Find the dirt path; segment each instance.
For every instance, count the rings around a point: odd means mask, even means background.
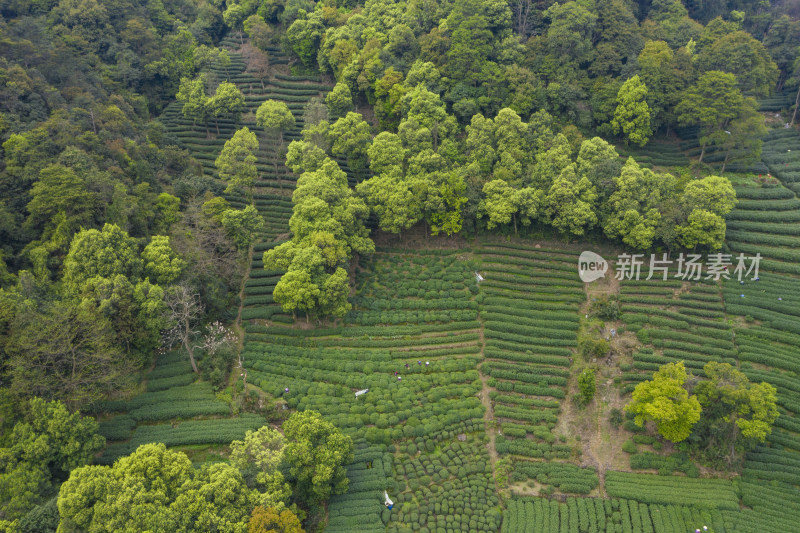
[[[487,449],[492,469],[492,477],[495,478],[496,472],[496,464],[499,459],[495,444],[496,440],[496,421],[495,423],[490,393],[491,389],[488,385],[488,377],[482,373],[480,366],[478,369],[482,385],[480,395],[480,399],[485,408],[485,412],[484,416],[486,433],[489,437],[489,441],[487,444]],[[483,324],[481,320],[481,325],[479,342],[481,348],[480,352],[483,357],[485,344]]]

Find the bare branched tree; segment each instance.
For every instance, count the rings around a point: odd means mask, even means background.
[[[164,334],[164,342],[168,347],[179,342],[188,353],[193,371],[199,375],[199,371],[194,356],[194,341],[201,333],[197,326],[204,313],[203,305],[197,291],[187,283],[184,282],[171,287],[166,291],[165,300],[168,310],[168,319],[171,326]]]

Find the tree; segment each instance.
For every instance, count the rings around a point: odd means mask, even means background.
[[[683,362],[664,364],[654,374],[652,380],[644,381],[637,385],[633,392],[631,402],[625,406],[625,410],[636,415],[634,420],[637,425],[642,426],[649,421],[653,421],[659,433],[665,438],[673,442],[681,442],[689,436],[693,427],[700,418],[701,406],[696,396],[690,395],[685,386],[688,376]]]
[[[258,51],[263,51],[267,49],[272,39],[272,28],[266,23],[264,18],[255,13],[243,21],[243,28],[250,38],[250,43],[252,43]],[[266,59],[268,66],[268,55],[262,52],[259,56],[259,60]],[[243,44],[242,48],[246,50],[249,43]],[[278,3],[276,1],[273,5]],[[262,88],[263,90],[263,81]]]
[[[78,412],[70,413],[60,401],[48,402],[41,398],[35,397],[28,401],[25,419],[16,423],[7,438],[6,447],[0,449],[0,519],[12,520],[25,514],[34,506],[43,502],[69,475],[70,471],[88,463],[94,455],[104,447],[105,439],[97,434],[98,424],[92,417],[82,417]]]
[[[230,209],[223,211],[221,218],[221,224],[235,244],[241,250],[247,250],[254,241],[257,235],[263,232],[265,225],[263,219],[253,205],[248,205],[243,210]]]
[[[244,44],[243,39],[242,24],[245,18],[246,14],[241,5],[237,3],[230,3],[227,8],[223,13],[223,19],[226,25],[233,30],[239,31],[240,39],[240,45]]]
[[[149,277],[156,283],[163,285],[168,285],[178,279],[186,265],[185,261],[178,257],[170,246],[169,236],[155,235],[151,239],[150,243],[145,247],[141,255],[144,265],[144,275]]]
[[[206,107],[208,115],[214,117],[217,134],[219,135],[219,117],[231,116],[236,121],[244,106],[245,101],[244,96],[235,84],[225,81],[217,87],[214,95],[207,100]]]
[[[734,161],[741,167],[748,167],[761,159],[762,139],[767,133],[764,116],[758,112],[756,101],[752,98],[746,98],[737,117],[730,122],[720,145],[725,151],[725,156],[720,172],[724,173],[729,162]]]
[[[238,298],[243,273],[240,254],[225,228],[221,224],[221,214],[230,207],[224,205],[217,214],[205,211],[203,197],[195,197],[188,202],[178,223],[173,226],[170,236],[170,245],[187,264],[183,272],[184,279],[189,285],[197,288],[199,297],[210,314],[220,313],[231,305],[231,298]]]
[[[651,170],[640,167],[630,156],[622,169],[620,175],[614,178],[615,191],[611,194],[605,206],[605,216],[603,222],[603,228],[606,235],[612,238],[619,238],[625,243],[638,249],[650,249],[656,236],[656,230],[662,218],[659,210],[664,200],[674,193],[674,180],[670,175],[663,176],[655,174]]]
[[[52,164],[42,169],[39,173],[39,178],[34,184],[30,192],[31,200],[26,207],[29,213],[25,226],[32,228],[40,228],[44,226],[52,225],[57,214],[63,213],[70,225],[76,229],[82,224],[89,224],[92,220],[92,210],[95,204],[95,195],[87,189],[87,184],[85,179],[78,176],[72,169],[59,164]]]
[[[407,181],[399,175],[401,171],[397,170],[396,172],[379,175],[359,183],[356,188],[357,192],[364,200],[372,212],[377,215],[380,229],[387,232],[400,234],[418,222],[422,217],[421,207]]]
[[[196,328],[199,321],[203,315],[203,305],[196,291],[186,281],[168,288],[165,295],[165,301],[168,311],[168,319],[169,328],[165,333],[165,344],[168,346],[179,341],[188,354],[192,368],[196,375],[200,373],[195,360],[193,343],[200,332]]]
[[[64,274],[63,279],[65,287],[70,293],[77,293],[87,279],[97,276],[108,278],[120,273],[131,280],[137,280],[141,274],[142,264],[135,240],[117,226],[112,224],[105,224],[102,230],[92,229],[80,231],[73,237],[68,254],[64,262]]]
[[[727,178],[719,176],[709,176],[698,180],[693,180],[687,184],[682,195],[681,204],[688,209],[704,209],[720,216],[725,216],[734,208],[737,202],[736,192],[731,183]]]
[[[778,79],[778,69],[763,44],[752,37],[749,33],[742,31],[737,31],[721,37],[705,48],[697,55],[697,63],[702,70],[709,71],[713,70],[729,72],[735,75],[740,89],[744,94],[763,97],[771,93]]]
[[[346,157],[348,165],[355,174],[360,176],[367,166],[367,154],[372,137],[369,125],[363,119],[362,114],[348,112],[346,116],[340,118],[330,126],[329,135],[332,140],[331,153],[335,156]]]
[[[242,54],[246,61],[246,70],[254,76],[259,82],[263,91],[265,88],[264,81],[269,78],[271,67],[268,53],[265,52],[258,48],[257,40],[251,35],[251,40],[256,46],[245,44],[242,50]],[[256,15],[249,18],[258,18],[265,28],[269,27]],[[268,44],[264,43],[265,47]]]
[[[595,369],[587,368],[582,371],[578,378],[578,382],[580,394],[580,399],[583,404],[588,404],[594,397],[596,389],[596,378]]]
[[[141,367],[150,361],[153,350],[157,347],[161,330],[165,325],[164,320],[165,307],[163,302],[164,292],[160,286],[151,284],[148,279],[138,282],[133,282],[120,273],[110,278],[96,276],[86,281],[82,286],[79,294],[80,306],[90,310],[94,310],[109,320],[110,325],[115,335],[114,345],[124,348],[128,361],[137,363]]]
[[[695,85],[686,90],[676,109],[679,123],[686,125],[700,125],[701,152],[699,160],[701,163],[704,156],[706,147],[709,143],[718,140],[719,136],[724,135],[724,130],[730,120],[737,116],[744,100],[740,91],[737,87],[736,78],[733,74],[716,71],[710,71],[703,74]]]
[[[728,363],[720,363],[711,361],[704,366],[704,372],[708,379],[697,384],[694,391],[703,410],[703,416],[693,432],[692,440],[702,447],[706,456],[715,460],[720,458],[728,447],[727,461],[730,466],[738,454],[766,440],[779,413],[776,406],[776,388],[767,383],[751,383],[746,375]]]
[[[289,466],[290,479],[294,482],[296,498],[314,504],[318,504],[326,500],[332,495],[346,493],[349,483],[344,466],[353,460],[353,440],[321,416],[317,411],[305,411],[293,413],[283,425],[284,433],[288,442],[284,452],[285,458]]]
[[[210,109],[208,103],[209,98],[205,92],[206,79],[201,76],[195,79],[185,78],[181,78],[179,90],[176,96],[177,100],[184,103],[182,110],[183,117],[191,118],[195,124],[199,120],[206,122],[208,118]]]
[[[282,102],[274,100],[267,100],[258,107],[256,114],[256,121],[257,125],[263,128],[272,139],[276,142],[276,146],[273,152],[273,157],[275,172],[276,176],[278,173],[278,161],[283,156],[284,138],[284,133],[295,127],[295,120],[293,115],[286,104]]]
[[[248,533],[304,533],[299,519],[291,510],[287,509],[280,510],[273,507],[268,507],[258,506],[253,509],[248,526]]]
[[[317,307],[317,300],[320,294],[320,287],[312,281],[312,275],[306,270],[296,269],[291,270],[284,274],[276,285],[273,292],[274,300],[279,303],[284,311],[291,311],[294,317],[296,311],[302,311],[306,313],[306,317],[309,322],[309,313]]]
[[[253,506],[258,500],[258,493],[248,489],[238,470],[229,464],[221,463],[207,464],[196,471],[185,453],[169,450],[161,443],[141,445],[132,455],[121,458],[112,466],[85,466],[74,470],[59,491],[58,507],[62,520],[58,530],[68,533],[82,531],[151,531],[155,533],[202,531],[215,531],[231,533],[245,533],[247,521]]]
[[[711,249],[720,249],[724,242],[726,231],[726,227],[725,220],[720,216],[714,213],[704,209],[695,209],[690,213],[686,224],[676,226],[675,229],[680,238],[681,245],[687,248],[694,249],[699,246],[707,246]]]
[[[85,405],[99,399],[106,393],[116,388],[125,389],[131,376],[125,374],[132,370],[115,342],[115,336],[109,321],[91,306],[78,306],[65,302],[57,301],[48,303],[40,309],[30,302],[17,312],[5,348],[8,357],[9,373],[12,378],[12,389],[19,397],[36,396],[62,399],[71,407]]]
[[[575,235],[583,235],[586,229],[595,225],[598,219],[593,207],[598,196],[594,188],[587,178],[578,179],[575,173],[576,165],[573,163],[562,171],[560,175],[554,180],[543,201],[547,216],[551,218],[553,226],[563,233],[569,232]]]
[[[345,83],[339,82],[334,87],[325,99],[330,114],[331,120],[341,118],[354,109],[353,101],[351,91],[349,87]]]
[[[285,439],[280,432],[267,426],[265,426],[256,431],[249,430],[246,434],[244,440],[235,440],[230,444],[231,451],[230,462],[239,469],[248,486],[259,490],[261,500],[260,505],[267,506],[275,506],[287,501],[291,494],[291,487],[284,481],[284,477],[279,468],[284,458]]]
[[[638,74],[625,82],[621,87],[617,95],[617,105],[612,122],[612,126],[615,134],[622,133],[625,137],[627,143],[632,142],[644,147],[652,133],[650,126],[650,109],[646,100],[648,92],[646,85],[641,81]]]
[[[516,221],[516,213],[518,209],[518,193],[503,180],[496,179],[485,183],[483,187],[483,192],[485,196],[480,205],[479,210],[479,216],[484,213],[488,216],[487,228],[492,229],[498,225],[507,224],[514,219],[515,234],[517,230]]]
[[[601,203],[605,201],[611,193],[614,187],[614,179],[620,174],[622,167],[619,155],[613,146],[598,136],[582,142],[576,160],[578,177],[582,178],[586,177],[596,189]]]
[[[220,179],[229,182],[225,192],[231,193],[236,188],[246,190],[248,197],[252,202],[252,192],[255,181],[258,176],[258,172],[256,164],[257,160],[255,153],[258,149],[259,145],[257,137],[246,126],[234,133],[233,137],[226,142],[215,162],[215,166],[218,170]]]

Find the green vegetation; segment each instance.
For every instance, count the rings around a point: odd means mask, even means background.
[[[799,293],[800,141],[796,126],[800,87],[800,22],[790,3],[652,1],[539,2],[480,0],[429,3],[233,0],[9,0],[0,10],[0,528],[1,532],[101,531],[359,532],[376,533],[675,531],[753,532],[794,530],[800,495]],[[721,261],[761,254],[760,269],[738,279],[733,271],[688,280],[647,274],[648,258],[712,253]],[[585,249],[611,260],[604,279],[582,283],[575,264]],[[641,279],[614,275],[614,256],[642,253]]]

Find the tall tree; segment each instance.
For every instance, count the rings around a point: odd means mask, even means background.
[[[293,115],[286,104],[282,102],[274,100],[267,100],[258,107],[256,114],[256,121],[257,125],[263,128],[275,145],[272,153],[273,157],[274,169],[276,176],[278,175],[278,166],[279,160],[283,157],[284,147],[284,133],[295,127],[295,120]]]
[[[168,328],[165,332],[165,341],[168,346],[176,342],[180,343],[187,353],[193,370],[196,374],[200,373],[196,363],[194,352],[195,348],[194,343],[200,333],[198,326],[204,310],[202,302],[197,292],[187,283],[183,282],[169,287],[164,298],[168,311],[167,318]]]
[[[720,135],[725,135],[724,131],[730,121],[739,115],[744,99],[737,85],[736,78],[733,74],[716,71],[710,71],[703,74],[695,85],[686,90],[676,109],[679,123],[686,125],[700,125],[700,131],[701,153],[698,161],[702,162],[707,145],[719,140]]]
[[[650,123],[651,119],[650,110],[646,100],[648,92],[647,88],[637,75],[624,82],[617,95],[617,105],[612,122],[612,126],[615,134],[623,133],[626,143],[632,142],[644,147],[652,133]]]
[[[102,230],[93,229],[81,231],[74,236],[67,256],[64,263],[64,274],[63,279],[66,290],[76,294],[84,282],[90,278],[97,276],[108,278],[120,273],[131,280],[137,280],[141,274],[142,264],[136,241],[116,225],[110,224],[105,224]]]
[[[231,192],[238,188],[246,192],[250,201],[252,201],[252,193],[255,181],[258,176],[256,153],[259,147],[258,138],[246,126],[234,133],[233,137],[226,142],[215,162],[220,179],[229,182],[225,192]]]
[[[15,425],[7,438],[6,446],[0,450],[0,519],[13,520],[23,515],[50,496],[69,475],[70,471],[88,463],[96,452],[103,448],[106,439],[97,434],[98,424],[92,417],[82,417],[78,412],[70,413],[60,401],[49,402],[35,397],[29,401],[24,419]]]
[[[729,465],[733,463],[739,453],[752,447],[758,443],[763,443],[771,431],[772,425],[779,415],[776,405],[776,388],[768,383],[751,383],[745,374],[729,364],[711,361],[704,366],[704,373],[710,379],[699,382],[694,389],[703,411],[703,416],[694,431],[693,440],[703,447],[707,456],[714,459],[720,458],[727,451],[727,460]]]
[[[183,102],[182,113],[184,117],[192,119],[195,124],[198,120],[205,122],[207,127],[207,121],[210,109],[208,105],[209,98],[206,94],[205,89],[206,81],[202,75],[193,79],[185,77],[181,79],[179,90],[176,96],[177,101]]]
[[[21,397],[38,396],[45,398],[60,398],[73,408],[86,405],[101,398],[111,390],[123,390],[128,387],[133,369],[116,342],[114,332],[108,319],[102,315],[96,307],[82,305],[76,306],[70,302],[56,301],[38,307],[30,301],[16,313],[5,348],[8,358],[9,372],[12,378],[12,390]]]
[[[244,96],[235,84],[225,81],[217,87],[214,95],[206,101],[206,108],[209,116],[214,117],[217,134],[219,135],[219,117],[231,117],[235,123],[244,107]]]
[[[143,444],[131,455],[121,458],[112,466],[87,466],[75,469],[61,487],[58,498],[58,509],[62,520],[58,530],[67,532],[88,531],[150,531],[161,533],[173,531],[224,531],[234,533],[244,533],[251,510],[258,501],[258,493],[247,488],[239,471],[233,466],[223,463],[207,464],[197,471],[184,453],[167,449],[165,444]]]
[[[654,374],[652,380],[644,381],[637,385],[633,393],[631,402],[625,406],[625,410],[635,415],[635,424],[642,426],[649,421],[654,421],[659,433],[665,438],[673,442],[679,442],[685,440],[690,434],[694,426],[700,418],[701,406],[696,396],[690,395],[685,386],[688,376],[683,362],[664,364]]]
[[[715,70],[728,72],[735,75],[739,87],[744,94],[754,96],[766,96],[772,92],[778,80],[778,69],[763,44],[744,31],[738,31],[721,37],[705,48],[697,55],[697,62],[701,69],[708,71]]]
[[[315,504],[325,501],[332,495],[341,494],[347,491],[349,482],[344,466],[353,459],[353,440],[315,411],[296,412],[284,423],[283,428],[288,443],[284,452],[289,468],[290,479],[294,480],[295,492],[300,500]]]

